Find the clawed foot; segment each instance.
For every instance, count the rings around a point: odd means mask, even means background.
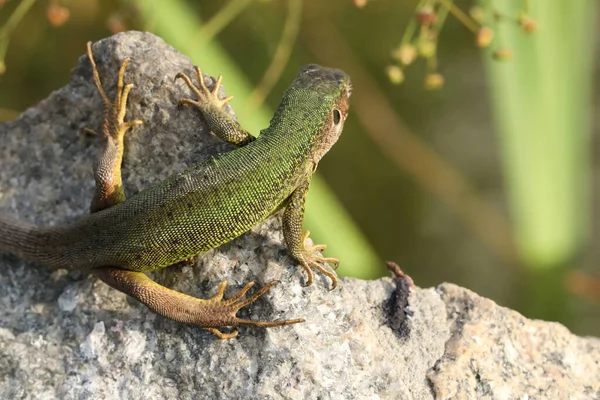
[[[274,321],[246,320],[236,317],[236,313],[242,308],[254,302],[273,287],[279,283],[278,281],[271,281],[251,296],[243,300],[240,299],[254,286],[254,282],[249,282],[235,295],[229,299],[223,300],[224,291],[227,285],[227,281],[223,281],[219,286],[217,294],[211,298],[206,300],[203,306],[207,309],[205,312],[210,314],[210,320],[206,325],[212,325],[215,327],[204,327],[204,329],[216,335],[221,339],[228,339],[236,337],[238,333],[237,329],[230,333],[223,333],[217,328],[224,326],[233,326],[248,325],[260,327],[270,327],[294,324],[304,322],[304,319],[297,319]]]
[[[133,84],[124,85],[123,78],[126,67],[130,59],[124,60],[121,65],[118,76],[115,100],[111,101],[106,94],[101,83],[97,67],[92,54],[92,42],[87,42],[87,54],[92,66],[93,74],[93,81],[102,99],[104,119],[103,126],[103,134],[108,137],[114,139],[121,145],[126,132],[133,127],[144,123],[140,120],[135,120],[127,122],[124,121],[126,110],[127,101],[129,93],[134,86]],[[83,129],[87,133],[96,135],[96,132],[88,128]]]
[[[206,108],[208,104],[212,105],[218,109],[222,108],[226,103],[233,99],[233,96],[229,96],[223,99],[218,99],[218,93],[222,80],[222,75],[219,75],[213,87],[212,91],[209,90],[205,84],[202,72],[199,67],[194,66],[194,69],[197,74],[198,86],[196,86],[192,83],[190,78],[184,73],[180,72],[175,76],[175,80],[179,79],[183,79],[192,92],[196,95],[197,101],[185,98],[179,101],[179,105],[188,104],[201,109]]]
[[[323,264],[328,263],[334,264],[336,269],[339,264],[339,260],[335,258],[325,257],[320,256],[315,253],[324,251],[327,246],[323,244],[320,245],[304,246],[304,252],[298,260],[305,270],[308,276],[305,286],[309,286],[313,284],[314,278],[314,274],[311,268],[314,268],[323,274],[329,277],[332,281],[332,286],[330,290],[332,290],[337,286],[338,280],[336,273],[331,270],[326,268]],[[301,243],[304,243],[310,234],[310,231],[306,231],[304,235]]]

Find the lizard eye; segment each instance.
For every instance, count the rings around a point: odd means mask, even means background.
[[[339,110],[335,109],[333,111],[333,120],[335,125],[337,125],[340,123],[341,119],[341,114]]]

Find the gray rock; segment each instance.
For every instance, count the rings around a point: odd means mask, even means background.
[[[171,267],[151,275],[160,283],[197,297],[210,297],[221,280],[230,281],[229,296],[251,279],[261,285],[276,278],[283,283],[240,314],[245,318],[270,319],[305,317],[306,323],[274,329],[241,328],[240,337],[225,342],[198,328],[181,325],[155,315],[139,304],[91,277],[28,265],[9,256],[0,256],[0,398],[85,399],[148,398],[215,399],[243,398],[402,399],[493,399],[600,398],[600,340],[575,337],[559,324],[530,320],[458,286],[444,284],[435,289],[413,289],[407,301],[405,281],[341,279],[339,288],[330,292],[324,278],[304,289],[302,271],[286,253],[278,219],[273,217],[233,242],[205,254],[197,265]],[[98,129],[101,121],[100,100],[91,83],[90,63],[82,56],[69,84],[12,122],[0,125],[0,212],[42,224],[61,224],[86,215],[93,189],[92,164],[98,150],[97,140],[79,133],[84,126]],[[176,106],[178,99],[189,94],[181,82],[173,83],[173,76],[180,71],[192,72],[190,62],[158,38],[148,33],[128,32],[101,41],[93,47],[104,85],[113,96],[117,69],[123,58],[132,57],[125,80],[137,84],[130,97],[128,119],[141,119],[146,123],[128,136],[123,178],[129,195],[216,152],[231,149],[210,134],[196,111]]]

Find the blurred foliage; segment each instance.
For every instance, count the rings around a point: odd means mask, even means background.
[[[354,83],[351,113],[340,141],[319,165],[320,176],[311,189],[305,226],[313,231],[314,241],[329,243],[327,254],[341,258],[340,274],[372,278],[386,274],[383,260],[394,260],[423,287],[447,280],[466,286],[507,306],[566,322],[575,332],[600,334],[600,308],[597,294],[600,253],[592,245],[582,221],[590,221],[585,192],[598,190],[590,184],[586,136],[591,104],[583,87],[593,88],[590,70],[593,38],[592,0],[575,5],[565,0],[553,12],[541,6],[541,0],[485,0],[482,5],[448,0],[397,1],[389,0],[268,1],[234,0],[225,1],[91,0],[0,0],[0,55],[6,69],[0,77],[0,120],[7,120],[67,83],[69,71],[85,51],[85,43],[128,28],[154,32],[213,75],[223,74],[225,89],[236,97],[232,104],[244,126],[256,133],[265,126],[281,95],[301,65],[313,62],[339,67],[349,73]],[[541,277],[524,274],[533,264],[522,241],[528,226],[543,233],[567,237],[574,241],[569,250],[558,251],[555,241],[545,245],[556,252],[553,256],[561,272]],[[510,155],[502,125],[514,125],[532,115],[540,119],[508,135],[532,138],[529,148],[516,145],[523,155]],[[531,192],[540,178],[549,178],[548,186],[572,197],[566,202],[552,191],[523,195],[529,205],[524,213],[516,202],[518,190]],[[578,93],[550,90],[567,68],[574,75]],[[581,124],[577,127],[560,122],[558,127],[531,126],[537,123],[555,124],[565,110],[574,114]],[[567,171],[555,162],[576,150],[578,168]],[[534,168],[540,175],[529,183],[515,183]],[[542,308],[530,308],[533,292]],[[491,58],[505,60],[500,68],[490,62]],[[499,137],[494,136],[492,122],[496,121]],[[17,22],[13,17],[28,6]],[[521,75],[510,77],[501,68]],[[479,47],[490,47],[483,56]],[[530,218],[525,229],[521,218]],[[547,96],[557,99],[549,106]],[[514,110],[506,112],[504,102]]]
[[[528,2],[513,0],[497,0],[494,9],[486,2],[487,21],[494,31],[502,49],[510,49],[512,62],[487,62],[493,109],[498,129],[502,154],[502,165],[506,180],[507,193],[514,221],[515,240],[522,263],[526,270],[524,275],[529,289],[524,296],[526,313],[540,317],[567,320],[572,317],[564,283],[566,274],[574,267],[573,260],[580,255],[588,240],[590,210],[588,202],[591,170],[589,148],[590,139],[592,75],[594,39],[594,0],[558,1],[550,8],[540,2]]]

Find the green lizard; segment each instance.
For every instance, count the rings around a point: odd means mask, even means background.
[[[254,302],[278,282],[272,281],[249,297],[242,299],[255,282],[249,282],[232,298],[222,299],[227,281],[220,284],[216,295],[208,299],[199,299],[171,290],[152,281],[143,273],[178,263],[232,240],[283,208],[282,224],[285,241],[293,258],[302,265],[308,276],[306,286],[313,283],[313,268],[331,278],[333,289],[337,283],[336,274],[325,267],[323,263],[338,263],[338,259],[322,257],[317,253],[325,249],[325,245],[308,246],[304,244],[309,234],[302,229],[305,198],[311,178],[321,158],[339,138],[347,115],[352,85],[347,75],[341,71],[313,65],[304,66],[286,91],[270,124],[257,138],[251,135],[221,108],[232,98],[219,99],[217,93],[221,83],[220,75],[211,91],[206,86],[200,69],[196,66],[197,86],[186,74],[178,73],[175,79],[182,79],[197,98],[184,98],[179,102],[199,108],[212,132],[222,139],[238,146],[235,150],[215,156],[140,192],[126,200],[121,178],[124,134],[142,121],[125,121],[127,99],[133,84],[124,85],[123,79],[128,59],[122,62],[118,75],[116,97],[112,102],[103,90],[89,42],[88,55],[93,71],[93,81],[102,99],[104,123],[102,127],[103,149],[94,169],[96,185],[89,216],[69,225],[54,227],[40,227],[0,216],[0,251],[48,267],[86,270],[111,286],[133,297],[160,315],[180,322],[197,325],[223,339],[235,337],[238,332],[222,333],[220,328],[244,325],[268,327],[300,323],[302,319],[267,321],[239,319],[236,315],[239,309]]]

